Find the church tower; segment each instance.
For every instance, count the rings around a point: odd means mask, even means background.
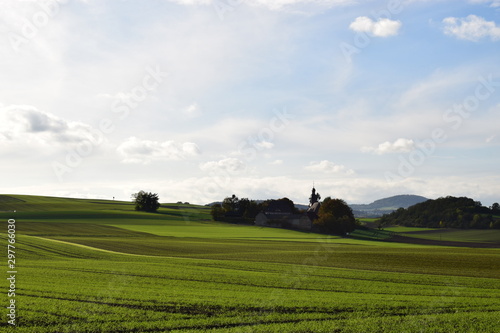
[[[309,207],[306,213],[310,220],[313,221],[318,218],[318,216],[319,210],[321,205],[319,201],[321,198],[320,194],[316,192],[314,185],[313,186],[311,195],[309,199],[310,202]]]
[[[320,194],[316,192],[316,190],[313,185],[312,191],[311,195],[309,199],[310,202],[309,207],[313,206],[314,203],[319,202],[319,201],[321,198]]]

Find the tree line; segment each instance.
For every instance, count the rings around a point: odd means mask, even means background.
[[[256,217],[260,212],[267,212],[271,211],[289,214],[306,214],[306,211],[297,209],[293,201],[287,198],[273,199],[258,202],[247,198],[238,198],[234,193],[231,197],[227,197],[220,203],[213,204],[211,208],[211,214],[214,220],[228,222],[253,224]],[[341,199],[333,199],[327,196],[320,205],[319,211],[312,214],[308,213],[307,216],[311,219],[313,226],[312,231],[317,231],[329,234],[334,234],[345,235],[355,230],[357,224],[351,208]],[[156,212],[160,206],[158,193],[140,191],[131,195],[137,211]],[[283,226],[287,225],[285,220]]]
[[[213,204],[211,208],[211,215],[215,221],[236,222],[244,222],[252,224],[255,218],[261,211],[265,211],[272,207],[279,207],[283,210],[295,214],[300,212],[295,206],[294,202],[286,197],[281,199],[273,200],[257,201],[246,198],[239,198],[234,194],[230,197],[224,198],[222,202]]]
[[[276,211],[292,214],[306,214],[306,210],[299,210],[295,205],[293,201],[287,198],[265,200],[260,202],[246,198],[238,198],[234,193],[231,197],[227,197],[220,203],[216,203],[212,205],[211,210],[212,217],[216,221],[253,224],[256,216],[261,212]],[[323,201],[317,214],[313,215],[307,214],[312,221],[313,225],[312,231],[314,231],[331,234],[345,235],[355,230],[357,223],[355,219],[351,208],[341,199],[334,199],[327,197]],[[284,220],[282,227],[289,225]]]
[[[393,225],[398,225],[414,227],[448,228],[479,229],[486,229],[491,228],[500,229],[500,206],[497,202],[490,207],[485,207],[478,201],[465,197],[456,197],[448,196],[432,200],[428,200],[405,209],[401,208],[389,214],[384,215],[379,221],[380,226]]]

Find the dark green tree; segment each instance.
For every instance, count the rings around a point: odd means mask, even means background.
[[[455,228],[469,228],[484,229],[488,228],[493,220],[493,207],[490,208],[482,206],[481,202],[465,197],[456,197],[448,196],[432,200],[428,200],[409,207],[405,209],[399,209],[389,214],[384,215],[381,220],[390,225],[399,225],[415,227],[429,227],[436,228],[440,227]]]
[[[243,198],[239,200],[239,211],[241,216],[246,219],[253,219],[258,214],[260,210],[258,205],[254,200],[250,200],[247,198]]]
[[[149,192],[141,191],[137,193],[132,194],[132,198],[135,204],[135,210],[140,211],[152,212],[156,212],[160,206],[158,194]]]
[[[247,198],[243,198],[239,199],[238,207],[238,211],[241,216],[243,216],[245,215],[245,211],[247,210],[249,206],[251,201]]]
[[[256,201],[245,198],[238,198],[234,193],[232,196],[224,198],[221,204],[215,205],[212,206],[211,211],[212,217],[216,220],[229,222],[236,223],[247,223],[252,222],[256,215],[261,211],[261,207]]]
[[[289,213],[298,213],[298,211],[295,207],[295,205],[293,201],[288,198],[284,197],[285,198],[277,199],[272,199],[264,201],[261,205],[261,209],[267,211]]]
[[[227,212],[233,213],[237,213],[239,209],[239,199],[234,193],[231,197],[227,197],[223,200],[222,205],[222,207],[225,213],[229,213]]]
[[[213,220],[218,221],[222,220],[222,219],[224,216],[224,212],[222,207],[221,204],[213,204],[211,208],[211,214],[213,218]]]
[[[351,208],[347,205],[345,201],[341,199],[334,199],[327,197],[323,201],[319,210],[318,217],[314,222],[319,228],[323,232],[331,234],[345,235],[355,230],[356,226],[356,222]]]

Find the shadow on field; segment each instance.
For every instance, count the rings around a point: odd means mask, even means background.
[[[450,246],[455,247],[483,248],[500,248],[500,243],[490,243],[470,242],[448,241],[433,240],[411,237],[395,234],[390,238],[384,241],[412,244],[425,245]]]

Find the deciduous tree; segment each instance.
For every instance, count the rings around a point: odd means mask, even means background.
[[[355,230],[356,226],[356,222],[351,208],[347,205],[345,201],[341,199],[332,199],[327,196],[322,203],[318,214],[319,218],[313,222],[324,232],[334,234],[345,235]]]
[[[223,200],[222,205],[223,210],[227,213],[229,212],[234,213],[238,212],[239,208],[239,199],[234,193],[231,197],[227,197]]]
[[[160,206],[158,194],[149,192],[141,191],[137,193],[132,194],[132,197],[135,204],[135,210],[141,211],[152,212],[156,212]]]
[[[213,220],[218,221],[222,220],[222,219],[224,216],[224,212],[222,207],[221,204],[213,204],[211,208],[211,214],[213,218]]]

